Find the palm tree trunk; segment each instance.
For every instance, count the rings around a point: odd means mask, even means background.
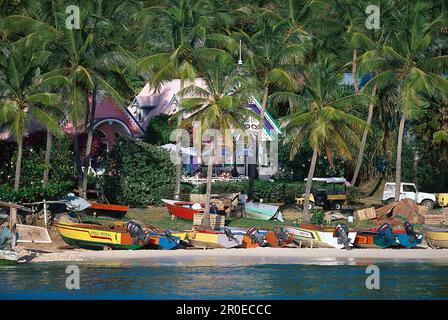
[[[399,127],[398,138],[396,160],[396,178],[395,180],[396,184],[395,197],[395,201],[399,201],[400,200],[401,180],[401,162],[402,144],[404,133],[404,129],[406,118],[405,114],[403,111],[401,118]]]
[[[355,49],[353,49],[352,66],[352,76],[354,87],[355,93],[358,94],[359,92],[359,88],[358,81],[356,76],[357,70],[357,50]]]
[[[82,180],[82,190],[81,197],[87,199],[88,179],[88,169],[90,165],[91,155],[92,144],[94,129],[95,122],[96,106],[96,100],[97,90],[95,86],[94,88],[92,98],[92,106],[90,110],[89,117],[87,132],[87,140],[85,150],[84,166],[84,170]]]
[[[79,144],[79,134],[75,123],[74,125],[73,138],[74,152],[76,168],[77,176],[78,194],[81,195],[82,189],[82,178],[83,174],[82,169],[82,164],[80,151]]]
[[[367,124],[368,126],[364,129],[363,133],[360,147],[357,159],[357,162],[354,173],[352,178],[351,185],[354,186],[358,177],[359,172],[363,161],[363,159],[366,143],[368,132],[372,120],[374,104],[371,102],[369,105],[367,120]],[[372,90],[372,95],[374,96],[376,92],[376,86],[374,86]]]
[[[210,202],[211,198],[212,178],[213,165],[214,157],[214,148],[211,148],[211,153],[209,157],[207,172],[206,193],[206,199],[205,203],[204,216],[201,222],[201,227],[204,229],[209,229],[211,228],[210,217]]]
[[[52,144],[52,139],[53,137],[51,133],[47,130],[46,150],[45,153],[45,167],[43,175],[43,186],[47,186],[49,179],[50,164],[50,160]]]
[[[176,149],[176,178],[175,195],[175,199],[178,200],[180,199],[181,186],[182,166],[181,142],[181,128],[182,118],[181,114],[179,114],[177,126]],[[184,81],[182,78],[180,81],[180,91],[182,91],[184,87]],[[179,108],[180,110],[181,104],[182,99],[180,96],[179,98]]]
[[[23,150],[23,140],[22,138],[18,138],[17,145],[18,146],[16,163],[15,178],[14,187],[14,191],[16,191],[17,192],[19,190],[21,174],[21,166]]]
[[[304,205],[302,216],[302,222],[306,223],[310,223],[309,206],[309,200],[311,192],[312,182],[313,177],[317,160],[318,149],[316,147],[313,152],[313,154],[309,171],[307,179],[305,194]]]

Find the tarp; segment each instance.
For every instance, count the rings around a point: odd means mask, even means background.
[[[69,193],[67,196],[62,199],[66,204],[67,210],[70,211],[80,212],[90,207],[92,205],[84,199],[80,197],[75,196],[73,193]]]

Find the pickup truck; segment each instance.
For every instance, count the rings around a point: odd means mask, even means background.
[[[426,207],[432,208],[436,205],[437,201],[436,194],[432,193],[427,193],[418,191],[417,186],[413,183],[401,183],[400,194],[400,200],[408,198],[412,199],[419,205],[428,206]],[[395,197],[396,183],[392,182],[386,182],[384,190],[382,199],[384,203],[388,203],[393,202]]]

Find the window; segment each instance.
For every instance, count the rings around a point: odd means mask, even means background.
[[[403,185],[403,192],[414,192],[415,194],[416,190],[415,187],[412,185]]]

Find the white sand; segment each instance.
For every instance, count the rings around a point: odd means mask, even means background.
[[[135,263],[147,265],[173,264],[178,265],[243,265],[273,263],[336,263],[368,263],[373,260],[378,261],[384,260],[391,261],[435,261],[448,262],[448,249],[443,250],[427,249],[354,249],[349,251],[340,249],[308,248],[256,248],[252,249],[219,249],[197,250],[176,250],[166,251],[162,250],[112,251],[70,250],[52,253],[40,253],[28,260],[34,262],[67,261],[80,261],[106,263]]]

